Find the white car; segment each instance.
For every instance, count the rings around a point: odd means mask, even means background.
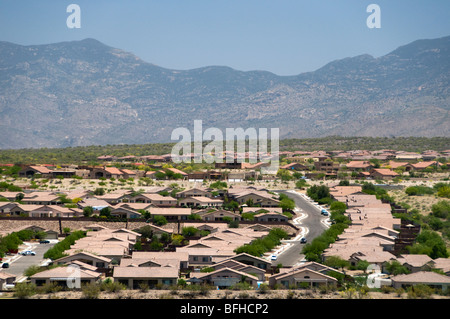
[[[277,255],[271,255],[271,260],[277,260]]]
[[[28,250],[26,251],[21,252],[21,255],[25,256],[29,255],[33,256],[37,254],[33,251],[29,250]]]

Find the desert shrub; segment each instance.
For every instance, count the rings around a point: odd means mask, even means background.
[[[99,284],[95,283],[87,283],[89,284],[85,284],[81,287],[82,293],[82,299],[98,299],[99,296],[101,291],[101,287]]]
[[[36,293],[36,285],[31,283],[17,283],[15,287],[14,293],[14,297],[21,299],[26,299],[29,297],[30,297]]]

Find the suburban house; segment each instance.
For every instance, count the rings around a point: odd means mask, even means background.
[[[111,209],[110,214],[113,216],[121,218],[126,218],[130,219],[135,218],[142,218],[142,214],[132,209],[124,207],[116,207]]]
[[[128,257],[121,260],[120,267],[126,267],[130,265],[136,265],[140,267],[169,267],[176,268],[180,270],[184,270],[189,268],[189,252],[161,252],[133,251],[132,255]]]
[[[383,169],[379,168],[381,169],[372,169],[370,172],[370,176],[375,179],[379,179],[383,180],[395,178],[396,177],[400,175],[390,169]]]
[[[48,178],[52,177],[52,171],[45,166],[27,166],[18,172],[18,176],[21,177],[25,177],[29,178],[30,177],[34,177],[35,175],[39,175],[44,178]]]
[[[114,281],[125,285],[130,289],[140,289],[145,285],[150,288],[154,288],[160,285],[166,285],[168,286],[176,284],[179,277],[179,269],[176,267],[140,267],[136,266],[120,267],[115,266],[113,271],[113,275]]]
[[[281,166],[280,165],[280,169],[292,170],[299,171],[309,170],[309,167],[300,163],[294,163],[296,162],[288,164]]]
[[[280,285],[285,288],[296,287],[300,287],[304,283],[312,287],[322,285],[336,285],[338,281],[337,279],[322,272],[317,271],[310,269],[307,267],[302,267],[271,276],[269,279],[269,285],[273,287],[276,285]]]
[[[157,215],[165,217],[168,221],[173,220],[186,220],[190,216],[192,212],[191,208],[176,207],[176,208],[154,207],[148,209],[151,215]]]
[[[70,208],[59,206],[54,205],[50,206],[44,205],[37,208],[31,209],[33,210],[28,211],[28,216],[31,217],[76,217],[83,216],[83,212],[81,209],[77,208]],[[25,205],[21,206],[25,208]]]
[[[235,260],[231,259],[226,259],[222,261],[209,266],[210,269],[216,270],[224,268],[228,268],[237,270],[246,273],[250,274],[258,278],[259,281],[264,281],[266,277],[266,271],[260,268],[251,265],[247,265]]]
[[[190,197],[184,198],[178,201],[178,206],[193,207],[201,208],[208,207],[221,207],[223,204],[223,200],[219,199],[217,199],[201,196],[194,196]]]
[[[96,270],[102,272],[99,270],[109,268],[111,265],[111,259],[86,252],[82,251],[82,252],[75,253],[68,256],[63,257],[53,261],[59,265],[68,264],[77,261],[81,262],[88,265],[95,266]]]
[[[38,191],[34,192],[25,194],[23,199],[20,201],[25,204],[44,205],[58,205],[62,204],[62,201],[60,197],[56,194],[52,192],[41,192]]]
[[[103,275],[99,272],[95,271],[95,267],[83,263],[77,262],[79,263],[70,263],[66,266],[58,267],[40,272],[35,274],[30,277],[31,283],[37,286],[41,286],[45,284],[55,283],[60,286],[72,288],[80,288],[82,284],[93,283],[100,281]]]
[[[442,271],[448,276],[450,276],[450,259],[448,258],[438,258],[433,260],[434,266],[434,268]]]
[[[388,166],[393,170],[400,168],[404,168],[407,172],[409,169],[407,168],[409,163],[407,162],[403,162],[389,161]]]
[[[450,286],[450,277],[448,276],[429,271],[420,271],[415,273],[407,274],[403,274],[395,276],[391,278],[393,288],[407,288],[416,285],[420,284],[424,284],[436,289],[439,289],[443,291],[447,291]]]
[[[223,210],[214,210],[210,211],[203,211],[200,215],[203,221],[223,221],[225,217],[226,218],[231,218],[231,220],[239,221],[241,218],[240,214],[229,211]]]
[[[361,170],[362,171],[370,171],[373,167],[373,166],[370,162],[366,161],[350,161],[349,163],[345,164],[345,165],[349,171],[357,171]]]
[[[314,166],[316,170],[323,172],[332,173],[334,173],[338,171],[340,167],[339,163],[334,162],[330,160],[322,160],[324,161],[320,161],[314,162]]]
[[[3,216],[16,216],[27,215],[30,208],[37,208],[43,206],[41,205],[22,205],[16,202],[0,202],[0,214]]]
[[[257,177],[257,172],[252,170],[250,171],[244,170],[246,171],[237,171],[229,172],[227,175],[228,182],[239,182],[251,179],[256,179]]]
[[[282,214],[274,212],[265,212],[254,215],[254,217],[255,221],[260,222],[288,222],[289,220],[290,219],[286,216]]]
[[[230,268],[224,267],[226,268],[220,268],[211,272],[197,272],[191,273],[188,282],[193,283],[202,283],[210,284],[216,286],[220,289],[226,289],[240,282],[244,281],[249,284],[254,288],[256,288],[258,284],[259,278],[255,276],[245,272],[238,270]]]
[[[440,166],[441,165],[439,162],[435,161],[421,161],[423,162],[411,163],[406,165],[407,170],[412,171],[420,171],[429,168],[436,168]]]
[[[76,204],[82,209],[84,209],[86,207],[92,207],[94,211],[94,213],[97,213],[104,208],[108,207],[112,207],[112,204],[111,204],[106,201],[102,199],[92,198],[86,198]]]
[[[16,279],[16,275],[11,274],[3,271],[0,271],[0,288],[1,290],[5,290],[6,289],[6,285],[13,285]]]
[[[211,190],[209,189],[197,187],[192,187],[194,188],[184,190],[177,193],[176,196],[178,198],[182,198],[180,199],[191,197],[207,197],[211,198],[212,197],[211,192]]]
[[[315,262],[304,262],[299,265],[292,268],[280,268],[280,272],[269,277],[269,286],[273,287],[278,284],[281,284],[288,288],[291,284],[296,285],[295,281],[293,281],[291,277],[296,275],[298,270],[307,269],[328,276],[332,273],[337,273],[343,275],[343,273],[334,268]],[[319,279],[315,282],[308,282],[311,284],[332,283],[336,283],[335,281],[330,279],[326,277],[320,277],[314,276]],[[296,277],[303,279],[309,279],[302,277]]]
[[[252,201],[253,205],[263,207],[279,207],[280,201],[274,198],[274,195],[267,192],[258,191],[250,190],[245,190],[238,192],[234,193],[230,193],[230,189],[228,194],[229,198],[237,202],[241,205],[245,205],[247,201]]]
[[[431,258],[427,255],[423,255],[417,254],[419,255],[411,254],[405,254],[397,257],[396,260],[401,264],[406,267],[409,271],[413,273],[421,271],[430,271],[434,266],[434,262],[432,258]]]
[[[117,179],[126,177],[124,172],[123,172],[119,169],[115,167],[110,167],[104,166],[106,167],[94,167],[91,171],[89,177],[95,179],[104,178],[108,179],[113,178]]]
[[[238,261],[244,264],[254,266],[267,271],[270,267],[271,266],[271,262],[265,259],[258,257],[256,257],[246,253],[242,253],[229,258]]]

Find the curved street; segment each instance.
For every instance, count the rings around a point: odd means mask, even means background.
[[[293,219],[293,223],[300,229],[299,235],[292,239],[287,241],[282,242],[290,244],[282,251],[281,251],[276,260],[272,261],[272,265],[276,266],[276,265],[281,264],[286,267],[293,266],[299,263],[304,259],[304,255],[300,253],[305,245],[299,242],[302,237],[306,238],[308,243],[323,233],[328,228],[328,217],[323,216],[320,214],[321,210],[318,205],[309,199],[306,195],[299,193],[294,190],[281,190],[276,193],[283,193],[287,195],[295,201],[296,208],[295,209],[296,215]]]

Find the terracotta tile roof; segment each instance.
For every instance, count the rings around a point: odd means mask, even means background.
[[[104,170],[114,175],[123,175],[123,171],[122,173],[118,168],[114,167],[105,167]]]
[[[113,278],[178,278],[179,272],[177,267],[122,267],[114,267],[113,274]]]
[[[42,174],[48,174],[52,172],[52,171],[47,168],[48,167],[42,166],[28,166],[31,168],[37,171]]]
[[[391,278],[392,282],[398,282],[417,283],[432,284],[439,283],[450,284],[450,277],[433,272],[424,271],[420,271],[415,273],[398,275]]]
[[[101,277],[101,273],[85,269],[79,268],[70,267],[59,267],[37,273],[29,277],[34,279],[57,278],[71,278],[75,276],[75,275],[80,276],[80,279],[93,279]]]
[[[427,255],[420,255],[408,254],[404,254],[406,255],[401,255],[396,259],[402,264],[406,263],[414,267],[421,267],[433,260],[432,258],[431,258]]]

